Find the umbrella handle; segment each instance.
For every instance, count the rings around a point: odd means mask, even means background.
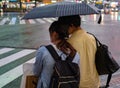
[[[102,16],[101,13],[98,21],[98,24],[100,24],[102,20]]]

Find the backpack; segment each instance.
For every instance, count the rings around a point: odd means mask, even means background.
[[[46,47],[50,53],[53,58],[54,58],[55,62],[54,69],[51,79],[49,88],[79,88],[80,75],[79,66],[78,64],[72,62],[73,58],[67,57],[66,60],[61,60],[61,59],[60,57],[52,46],[53,45],[50,45],[46,46]]]
[[[118,63],[116,62],[111,53],[108,49],[108,46],[104,44],[101,43],[93,34],[89,33],[89,34],[93,35],[96,41],[96,45],[97,49],[95,57],[95,61],[96,67],[97,70],[99,75],[108,75],[106,84],[104,88],[108,88],[109,86],[110,81],[112,77],[112,74],[116,72],[120,67]]]

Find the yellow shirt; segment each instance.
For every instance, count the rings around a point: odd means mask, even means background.
[[[81,29],[82,30],[78,30],[74,32],[68,40],[68,41],[74,48],[75,49],[76,49],[80,56],[80,76],[81,74],[80,81],[80,87],[78,88],[99,88],[99,82],[100,82],[98,73],[97,72],[95,64],[95,57],[96,47],[96,43],[94,37],[91,35],[86,33],[86,31],[85,31]]]

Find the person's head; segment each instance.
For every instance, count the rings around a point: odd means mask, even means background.
[[[71,16],[62,16],[58,18],[58,22],[59,20],[60,24],[67,25],[69,27],[67,31],[68,31],[69,34],[71,34],[73,30],[77,28],[78,27],[80,27],[81,23],[81,17],[78,15],[73,15]]]
[[[67,27],[69,26],[65,26],[61,24],[57,21],[55,21],[50,25],[49,30],[51,42],[55,45],[56,45],[62,40],[63,40],[68,37],[68,35],[66,31],[66,29],[69,29]]]

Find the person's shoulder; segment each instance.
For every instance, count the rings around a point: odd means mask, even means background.
[[[42,45],[38,48],[37,53],[41,53],[44,54],[48,52],[47,47],[46,49],[46,45]]]
[[[48,50],[46,46],[51,46],[49,45],[41,45],[38,50],[38,51],[43,52],[49,53],[48,52]],[[53,44],[52,46],[54,47]]]
[[[46,50],[46,46],[45,48],[46,45],[42,45],[37,49],[40,50]]]

